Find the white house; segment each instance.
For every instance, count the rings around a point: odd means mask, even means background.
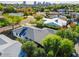
[[[29,40],[32,40],[38,43],[40,43],[43,38],[49,34],[53,33],[51,34],[55,33],[55,30],[46,28],[41,29],[34,27],[27,26],[25,27],[21,27],[13,30],[13,35],[16,37]]]
[[[47,19],[49,18],[43,18],[44,22],[44,24],[48,25],[49,26],[58,26],[59,27],[66,26],[67,23],[68,22],[59,18]]]
[[[12,40],[6,36],[2,34],[0,34],[0,57],[18,57],[20,53],[21,47],[21,43],[20,43],[16,41]]]

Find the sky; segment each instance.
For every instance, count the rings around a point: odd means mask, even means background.
[[[42,4],[43,1],[47,2],[56,3],[79,3],[79,0],[4,0],[0,0],[0,2],[5,3],[9,3],[7,4],[12,3],[10,4],[19,3],[23,3],[21,2],[26,1],[27,4],[33,4],[34,1],[41,2]]]

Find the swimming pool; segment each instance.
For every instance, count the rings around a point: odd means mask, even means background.
[[[21,49],[19,56],[20,57],[27,57],[27,53]]]

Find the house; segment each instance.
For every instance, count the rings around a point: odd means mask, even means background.
[[[45,39],[43,38],[49,34],[54,34],[55,32],[56,31],[51,29],[45,28],[42,29],[38,28],[29,26],[26,26],[22,27],[15,29],[12,31],[14,36],[22,39],[32,40],[38,43],[40,43],[42,39]]]
[[[21,43],[20,43],[16,41],[12,40],[6,36],[2,34],[0,34],[0,57],[18,57],[19,54],[21,49]]]
[[[61,12],[65,12],[67,10],[63,9],[59,9],[56,11]]]
[[[55,26],[59,27],[66,26],[67,22],[68,21],[58,18],[49,19],[47,18],[43,18],[44,22],[44,24],[48,25],[49,26]]]
[[[35,13],[41,15],[46,16],[46,13],[44,12],[39,12]]]
[[[61,14],[58,12],[49,12],[48,16],[49,14],[49,18],[56,18]]]
[[[10,16],[23,16],[25,14],[21,13],[9,13]]]
[[[66,11],[65,9],[59,9],[56,11],[63,15],[67,12]]]

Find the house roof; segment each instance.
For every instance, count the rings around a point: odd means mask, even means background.
[[[65,12],[65,9],[59,9],[56,11],[61,12]]]
[[[25,14],[21,13],[9,13],[9,15],[14,16],[23,16]]]
[[[63,20],[59,18],[55,18],[51,19],[44,18],[44,22],[45,20],[44,24],[53,23],[58,24],[56,25],[62,26],[67,24],[67,21]]]
[[[6,36],[2,34],[0,34],[0,53],[1,55],[0,56],[3,57],[15,57],[19,55],[21,48],[21,43],[20,43],[16,41],[12,40]],[[2,42],[4,43],[1,43]]]
[[[53,15],[59,15],[61,13],[57,12],[51,12],[48,14]]]

